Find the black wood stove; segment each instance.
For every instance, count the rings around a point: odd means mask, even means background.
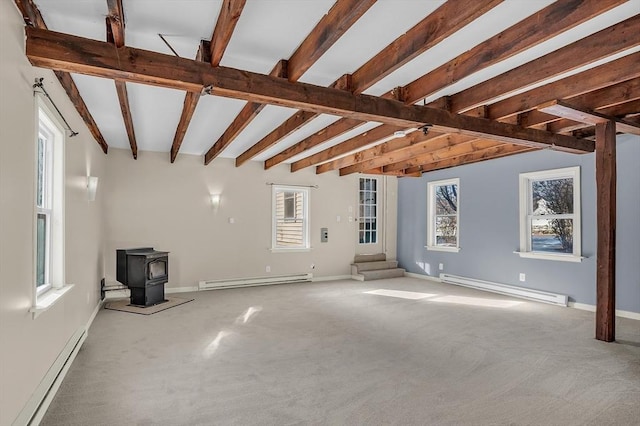
[[[128,286],[131,294],[130,298],[131,304],[146,307],[155,305],[166,301],[164,297],[164,284],[168,282],[168,256],[169,252],[157,251],[150,247],[145,248],[123,249],[117,249],[117,280],[123,284]]]

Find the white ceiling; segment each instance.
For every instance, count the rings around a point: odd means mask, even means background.
[[[331,7],[335,0],[248,0],[220,65],[268,74],[278,60],[288,58],[316,24]],[[352,72],[442,4],[444,0],[378,0],[360,20],[302,77],[300,81],[327,86],[343,74]],[[201,39],[210,39],[223,0],[123,0],[126,23],[125,44],[134,47],[172,54],[157,34],[162,34],[181,57],[194,58]],[[397,86],[404,85],[550,4],[552,0],[507,0],[453,35],[372,86],[365,93],[379,95]],[[139,150],[169,152],[182,109],[184,92],[175,90],[128,83],[129,100]],[[427,101],[465,89],[639,13],[640,0],[631,1],[520,54],[478,72],[430,96]],[[106,0],[35,0],[49,29],[105,41]],[[129,145],[113,81],[79,75],[72,75],[82,96],[110,147],[128,149]],[[246,102],[238,100],[207,96],[201,98],[179,152],[203,155],[225,130]],[[230,146],[220,156],[235,158],[294,113],[293,109],[268,105]],[[335,121],[337,117],[322,115],[253,160],[263,161]],[[287,161],[293,161],[319,151],[374,127],[378,123],[369,123]]]

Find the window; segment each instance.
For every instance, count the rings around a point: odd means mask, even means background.
[[[272,249],[309,249],[309,222],[308,214],[309,192],[308,188],[304,188],[280,186],[273,185],[273,220]]]
[[[378,240],[378,223],[377,219],[378,207],[378,202],[377,178],[360,178],[359,183],[359,238],[358,240],[360,244],[376,244]]]
[[[63,216],[64,198],[64,138],[63,133],[46,106],[39,100],[38,105],[38,131],[36,143],[36,182],[35,217],[35,285],[37,297],[53,287],[62,287],[64,283],[64,243],[63,230],[64,220]]]
[[[546,259],[576,261],[581,261],[580,224],[580,167],[568,168],[520,174],[520,256]]]
[[[300,193],[296,192],[284,192],[284,220],[291,220],[295,221],[297,217],[298,209],[297,210],[298,203],[302,197]]]
[[[428,183],[428,240],[427,249],[432,250],[447,251],[451,251],[455,252],[459,251],[459,178],[433,182]]]

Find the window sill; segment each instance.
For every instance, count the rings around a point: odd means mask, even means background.
[[[515,251],[514,253],[519,255],[522,258],[530,258],[535,259],[548,260],[579,263],[587,257],[571,255],[553,254],[549,254],[534,252],[521,252]]]
[[[310,252],[312,248],[270,248],[270,251],[274,253],[287,253],[306,252]]]
[[[460,251],[460,247],[453,247],[435,246],[425,246],[426,249],[430,251],[435,251],[450,252],[454,252],[456,253]]]
[[[37,297],[36,305],[30,308],[29,310],[32,314],[32,318],[35,319],[42,313],[48,310],[55,304],[70,290],[75,286],[72,284],[68,284],[58,288],[53,288],[47,291],[41,295]]]

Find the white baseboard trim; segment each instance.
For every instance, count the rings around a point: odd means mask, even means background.
[[[100,300],[94,309],[85,326],[78,329],[65,346],[54,362],[45,376],[32,395],[32,396],[18,416],[11,425],[15,426],[35,426],[39,425],[54,398],[68,371],[81,347],[88,335],[88,331],[98,313],[103,305],[104,301]]]
[[[79,350],[87,336],[87,331],[85,327],[81,327],[70,339],[65,346],[34,391],[30,399],[12,424],[14,426],[35,426],[39,425],[69,369]]]
[[[435,282],[440,283],[442,283],[442,281],[439,277],[435,277],[421,274],[406,272],[405,271],[405,276],[408,277],[426,280]]]
[[[352,279],[352,275],[338,275],[334,276],[330,276],[314,277],[312,278],[312,282],[336,281],[341,280],[347,280]]]
[[[195,292],[199,291],[199,290],[198,286],[193,286],[191,287],[165,287],[165,294],[181,293],[190,292]]]
[[[353,280],[360,281],[364,282],[364,276],[362,275],[350,275],[350,278]]]
[[[576,302],[568,302],[568,306],[576,309],[583,310],[591,312],[596,312],[596,305],[585,304]],[[629,311],[620,310],[616,310],[616,317],[622,317],[627,318],[635,320],[640,320],[640,313]]]

